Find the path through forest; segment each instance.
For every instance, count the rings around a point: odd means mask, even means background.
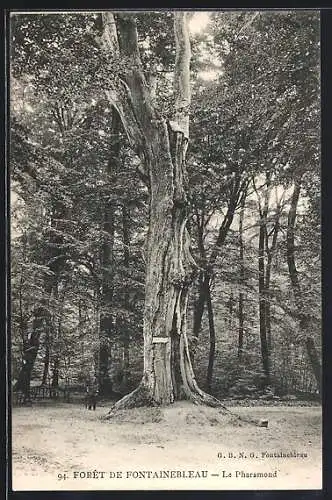
[[[13,409],[13,489],[57,490],[78,489],[227,489],[319,489],[321,485],[321,407],[243,407],[231,408],[236,412],[258,418],[268,418],[270,426],[266,429],[238,423],[230,417],[225,417],[212,408],[202,408],[182,401],[167,408],[145,408],[123,411],[109,421],[100,420],[108,408],[98,406],[95,413],[75,404],[49,405],[35,405],[31,408],[21,407]],[[294,453],[308,455],[296,457],[277,457],[263,456],[264,453]],[[258,473],[271,473],[277,477],[247,477],[243,474]],[[187,478],[176,478],[179,473]]]

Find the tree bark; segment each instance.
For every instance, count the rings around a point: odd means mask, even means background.
[[[306,350],[309,362],[316,381],[318,391],[321,394],[322,385],[321,364],[314,340],[310,332],[310,317],[305,312],[303,301],[302,292],[295,260],[295,228],[298,202],[299,200],[301,188],[301,179],[294,183],[294,189],[291,200],[291,204],[288,216],[287,235],[287,261],[290,279],[298,312],[300,330],[304,336],[304,346]]]
[[[309,334],[305,339],[305,346],[308,358],[315,378],[317,384],[317,388],[320,395],[322,390],[322,386],[321,377],[322,377],[321,370],[321,365],[320,358],[317,351],[314,340]]]
[[[54,283],[53,290],[54,297],[56,301],[57,307],[57,313],[53,315],[53,319],[52,323],[55,324],[56,322],[55,333],[55,338],[53,338],[53,349],[52,372],[52,376],[51,387],[55,389],[59,386],[59,375],[61,354],[62,334],[62,329],[63,313],[65,298],[65,292],[67,283],[67,279],[63,284],[63,288],[62,292],[59,292],[59,276],[57,275]]]
[[[244,295],[243,291],[244,281],[244,252],[243,229],[244,212],[245,204],[245,198],[244,196],[241,203],[241,207],[239,221],[239,241],[240,279],[240,287],[238,303],[238,358],[241,362],[243,353],[244,329]]]
[[[271,326],[271,308],[270,289],[271,275],[273,259],[275,255],[277,245],[277,241],[279,230],[279,222],[280,212],[278,207],[277,209],[276,218],[274,223],[272,241],[270,248],[269,245],[269,237],[267,232],[265,236],[266,242],[266,247],[267,259],[265,277],[265,294],[266,298],[265,309],[265,314],[266,328],[267,340],[269,352],[271,352],[272,345]]]
[[[199,271],[198,284],[198,296],[194,306],[193,319],[193,334],[192,338],[191,353],[192,359],[193,361],[195,356],[198,343],[199,334],[201,327],[201,323],[204,310],[204,306],[206,298],[202,290],[205,277],[204,271]]]
[[[123,339],[123,376],[121,386],[122,384],[123,389],[127,391],[128,389],[129,384],[130,368],[130,348],[129,350],[130,342],[127,334],[127,336]]]
[[[47,385],[49,373],[50,357],[50,356],[49,335],[47,334],[45,338],[45,351],[44,364],[42,380],[42,385]]]
[[[198,289],[198,298],[195,305],[194,318],[193,332],[193,336],[198,340],[199,335],[201,328],[202,321],[209,288],[210,282],[210,274],[206,271],[201,271],[200,274]]]
[[[52,374],[52,378],[51,387],[53,388],[57,388],[59,385],[59,370],[60,362],[59,357],[60,356],[56,355],[53,360]]]
[[[233,308],[235,300],[234,301],[233,292],[232,290],[230,293],[230,296],[228,302],[228,327],[230,331],[231,331],[233,320]]]
[[[260,222],[259,235],[259,254],[258,258],[259,280],[259,321],[260,331],[261,353],[264,376],[264,387],[268,386],[270,382],[269,350],[267,341],[266,322],[266,307],[265,274],[265,231],[264,222],[261,218]]]
[[[212,383],[213,373],[213,369],[215,357],[216,336],[215,331],[214,318],[212,302],[210,285],[209,284],[207,295],[207,305],[209,325],[209,338],[210,338],[209,342],[210,346],[209,353],[209,359],[207,373],[207,388],[210,392]]]
[[[259,230],[258,253],[258,274],[259,296],[259,326],[260,334],[261,354],[263,373],[262,387],[265,388],[270,385],[271,381],[270,374],[270,353],[267,336],[267,304],[268,300],[266,288],[266,268],[265,263],[266,251],[268,247],[267,217],[268,215],[271,177],[271,173],[266,173],[266,184],[264,200],[263,204],[256,188],[254,178],[253,179],[253,185],[257,196],[259,209]]]
[[[186,329],[186,315],[189,289],[193,276],[188,233],[186,227],[188,203],[186,191],[186,172],[185,159],[189,136],[189,111],[190,99],[189,76],[190,52],[189,36],[185,12],[175,11],[174,16],[174,29],[176,45],[176,55],[174,77],[175,111],[174,119],[168,122],[157,113],[153,106],[139,56],[135,21],[132,14],[122,13],[117,15],[117,28],[120,53],[128,61],[121,78],[107,93],[110,102],[117,108],[129,140],[139,154],[149,179],[150,197],[150,215],[146,246],[145,306],[143,323],[144,345],[144,368],[142,380],[137,389],[116,403],[116,408],[144,405],[165,405],[184,397],[197,402],[204,402],[217,406],[222,406],[219,401],[203,392],[197,385],[190,359]],[[107,12],[104,16],[104,45],[112,52],[115,48],[113,32],[108,31],[113,15]]]
[[[128,207],[125,204],[122,208],[122,218],[123,240],[123,264],[129,274],[130,258],[130,212]],[[130,360],[129,351],[129,346],[130,340],[128,327],[127,329],[125,324],[122,332],[123,350],[123,373],[122,386],[125,391],[128,387],[129,375],[129,364]],[[129,311],[129,302],[130,298],[128,289],[126,289],[124,299],[124,306],[127,311]]]

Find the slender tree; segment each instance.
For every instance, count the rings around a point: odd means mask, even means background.
[[[291,203],[288,215],[287,236],[287,261],[290,279],[294,294],[297,309],[298,309],[299,324],[301,332],[303,336],[304,344],[307,354],[316,382],[318,390],[321,394],[321,365],[319,357],[311,331],[311,320],[310,315],[306,312],[303,299],[303,294],[296,265],[295,254],[295,229],[297,210],[301,189],[301,177],[296,181],[294,183],[294,187],[291,199]]]
[[[242,358],[244,341],[244,295],[243,288],[245,281],[244,253],[243,223],[244,219],[245,205],[245,196],[242,197],[239,218],[239,264],[240,268],[239,273],[240,277],[239,281],[240,285],[240,288],[238,300],[238,358],[241,362]]]

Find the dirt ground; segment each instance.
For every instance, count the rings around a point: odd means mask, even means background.
[[[187,489],[215,490],[304,489],[320,489],[322,464],[321,457],[321,407],[291,407],[281,406],[231,407],[232,412],[252,417],[268,419],[270,425],[264,428],[241,422],[228,415],[221,414],[215,409],[196,406],[182,401],[166,408],[145,408],[123,411],[108,421],[102,420],[108,409],[100,406],[94,411],[89,411],[77,404],[35,404],[31,407],[15,407],[12,413],[12,465],[14,490],[106,490]]]

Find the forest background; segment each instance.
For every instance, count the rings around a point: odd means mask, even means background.
[[[199,386],[220,399],[231,397],[279,398],[289,394],[315,398],[321,389],[320,189],[320,121],[319,14],[313,11],[266,12],[189,13],[192,58],[190,68],[191,93],[189,146],[186,155],[188,202],[187,228],[191,236],[190,250],[196,266],[188,302],[187,329],[191,361]],[[105,94],[116,74],[130,70],[130,60],[103,53],[97,40],[101,30],[98,14],[13,15],[11,21],[11,239],[12,377],[14,388],[27,392],[32,384],[79,388],[94,379],[103,398],[128,393],[138,385],[143,371],[143,325],[146,290],[147,242],[150,211],[150,190],[138,151],[133,148],[118,113]],[[157,113],[171,125],[174,100],[175,49],[172,12],[144,12],[137,16],[138,42],[143,72]]]

